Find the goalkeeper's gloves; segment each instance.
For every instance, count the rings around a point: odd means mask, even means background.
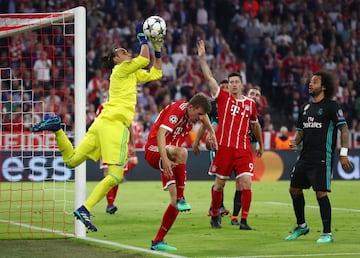
[[[136,27],[137,38],[139,41],[141,47],[144,44],[148,44],[148,42],[143,31],[143,24],[140,22],[139,22]]]
[[[161,58],[161,49],[164,43],[164,39],[162,38],[159,38],[155,39],[150,39],[150,41],[154,49],[155,53],[155,57],[157,58]]]

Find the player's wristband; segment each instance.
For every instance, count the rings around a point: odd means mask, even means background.
[[[343,148],[343,146],[340,150],[340,156],[348,156],[348,148]]]
[[[141,47],[143,45],[145,44],[148,44],[148,42],[144,34],[145,33],[138,33],[137,36],[138,39]]]
[[[157,58],[161,58],[161,52],[159,51],[155,51],[155,57]]]

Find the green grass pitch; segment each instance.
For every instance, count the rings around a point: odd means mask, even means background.
[[[330,244],[316,245],[316,240],[320,236],[322,228],[318,206],[313,189],[305,190],[306,209],[305,214],[311,232],[295,241],[285,241],[284,239],[295,225],[295,219],[288,190],[289,181],[267,182],[253,182],[253,199],[248,220],[249,225],[255,230],[249,231],[243,231],[234,226],[230,225],[230,217],[224,217],[222,221],[223,228],[219,230],[211,229],[207,213],[210,202],[210,189],[213,181],[188,181],[186,186],[185,195],[192,208],[190,212],[179,214],[175,223],[165,239],[171,245],[178,247],[177,251],[166,252],[175,256],[192,257],[337,257],[360,257],[360,181],[332,181],[332,191],[329,195],[332,206],[332,228],[335,241]],[[115,203],[119,209],[115,215],[109,215],[105,213],[105,199],[95,206],[92,212],[95,216],[92,220],[99,232],[88,232],[87,236],[93,239],[118,243],[148,250],[161,222],[163,213],[169,203],[169,194],[162,190],[161,182],[129,181],[120,185],[117,199]],[[92,246],[106,247],[116,251],[116,256],[147,257],[162,257],[157,254],[131,250],[91,242]],[[225,188],[225,206],[232,211],[232,203],[235,186],[234,181],[230,179]],[[80,245],[74,250],[70,248],[72,257],[80,257],[84,248],[90,248],[81,240],[75,240]],[[56,241],[52,241],[53,248],[47,249],[47,256],[37,257],[58,257],[50,250],[56,250]],[[89,194],[97,182],[89,182],[86,187]],[[0,223],[0,231],[8,230],[5,223]],[[12,257],[23,257],[12,252]],[[69,224],[70,232],[74,225]],[[0,208],[4,209],[4,205],[2,201]],[[66,253],[62,253],[63,257],[67,257]],[[17,243],[16,239],[10,243]],[[66,240],[73,244],[73,240]],[[105,257],[105,252],[102,248]]]

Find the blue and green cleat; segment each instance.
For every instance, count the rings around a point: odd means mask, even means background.
[[[55,132],[61,129],[61,119],[60,115],[51,115],[50,117],[46,118],[42,121],[35,124],[32,129],[32,132],[36,132],[49,131]]]
[[[330,243],[334,241],[333,238],[332,233],[323,233],[317,241],[318,244],[326,243]]]
[[[285,240],[296,240],[299,236],[308,234],[310,230],[308,226],[306,225],[307,226],[303,227],[298,226],[293,229],[292,233],[285,238]]]
[[[178,249],[176,248],[171,246],[166,243],[166,242],[162,240],[160,241],[155,241],[157,242],[151,241],[151,250],[164,251],[173,251]]]
[[[181,212],[188,211],[192,210],[191,209],[191,206],[188,204],[184,198],[179,198],[177,201],[176,205],[176,209]]]

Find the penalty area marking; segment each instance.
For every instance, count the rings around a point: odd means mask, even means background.
[[[138,247],[133,246],[114,242],[103,240],[101,240],[89,237],[84,237],[86,238],[76,238],[83,240],[107,245],[124,249],[138,251],[146,253],[153,254],[166,257],[175,258],[186,258],[183,256],[181,256],[169,253],[156,251]],[[0,218],[0,223],[6,223],[23,227],[36,230],[48,232],[63,236],[71,237],[75,238],[75,234],[65,233],[60,231],[54,230],[56,231],[47,228],[43,228],[26,224],[16,222],[7,220],[1,220]]]

